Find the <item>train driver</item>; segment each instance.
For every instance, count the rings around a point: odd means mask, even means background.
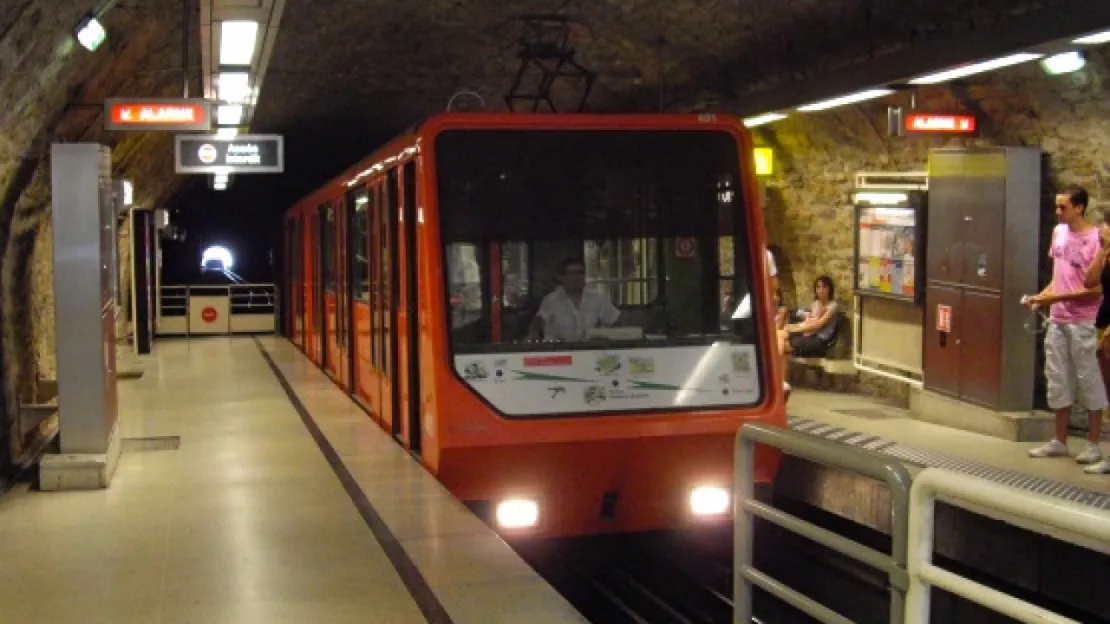
[[[546,340],[580,340],[585,338],[588,330],[601,326],[608,327],[616,325],[620,317],[620,312],[606,297],[585,288],[585,268],[581,259],[572,257],[560,262],[558,279],[560,286],[543,298],[539,309],[531,324],[528,336],[530,340],[538,340],[541,336]]]

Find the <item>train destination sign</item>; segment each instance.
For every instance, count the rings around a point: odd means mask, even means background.
[[[175,140],[175,173],[282,173],[284,164],[283,151],[283,137],[279,135],[243,135],[230,138],[211,135],[176,135]]]
[[[903,120],[903,132],[907,134],[938,134],[961,135],[975,135],[978,131],[978,125],[976,116],[971,114],[946,114],[924,113],[908,113]]]
[[[202,99],[164,98],[110,98],[105,101],[106,130],[136,130],[140,131],[161,130],[192,131],[210,131],[212,123],[211,107],[209,101]]]

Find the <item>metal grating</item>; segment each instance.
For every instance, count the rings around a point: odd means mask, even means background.
[[[997,483],[1110,511],[1110,494],[1093,491],[1077,486],[1017,471],[995,467],[944,453],[919,449],[871,435],[832,426],[805,418],[791,417],[788,422],[791,429],[843,444],[864,448],[897,458],[914,465],[940,468],[982,478]]]
[[[154,437],[122,438],[122,449],[126,452],[151,451],[178,450],[180,446],[180,436],[152,436]]]

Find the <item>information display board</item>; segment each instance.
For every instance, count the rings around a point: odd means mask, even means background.
[[[855,194],[855,264],[857,268],[855,290],[861,295],[882,296],[919,302],[923,291],[924,209],[924,195],[919,192],[861,192]]]

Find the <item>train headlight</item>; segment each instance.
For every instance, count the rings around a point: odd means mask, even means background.
[[[508,529],[517,529],[535,527],[538,521],[538,505],[536,501],[525,499],[514,499],[500,502],[496,509],[496,518],[499,526]]]
[[[696,516],[720,515],[728,512],[730,508],[730,492],[724,488],[712,486],[700,486],[691,491],[689,502],[691,513]]]

